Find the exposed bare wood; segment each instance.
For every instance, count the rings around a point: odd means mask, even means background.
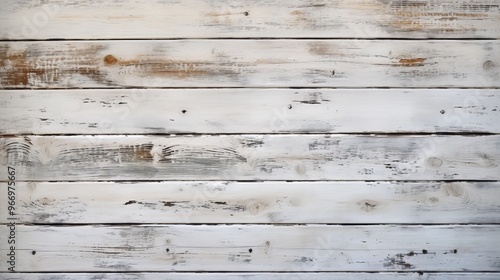
[[[500,226],[332,226],[328,225],[282,226],[259,225],[243,226],[196,226],[184,225],[162,226],[66,226],[60,227],[17,225],[17,254],[20,261],[17,267],[18,272],[41,271],[110,271],[261,271],[295,271],[299,272],[314,271],[455,271],[472,270],[498,272],[500,261]],[[0,256],[0,270],[5,272],[7,255],[3,252]],[[5,239],[9,227],[0,227],[0,238]],[[2,253],[6,247],[2,242]]]
[[[0,88],[67,88],[124,87],[452,87],[500,87],[500,41],[417,41],[341,40],[194,40],[153,41],[140,41],[25,42],[0,42]]]
[[[274,38],[278,37],[371,38],[500,38],[500,4],[495,0],[472,1],[468,0],[349,0],[315,1],[286,0],[276,1],[254,1],[234,0],[229,2],[223,1],[164,1],[130,0],[124,1],[58,0],[35,2],[24,0],[14,0],[0,9],[0,39],[51,39],[56,38],[75,39],[144,38],[185,38],[244,37]]]
[[[17,183],[16,219],[18,223],[68,224],[121,223],[336,223],[350,224],[365,223],[500,223],[500,182],[471,183],[463,182],[424,182],[420,183],[388,182],[257,182],[248,183],[228,182],[173,182],[121,183],[117,182],[39,183]],[[0,223],[9,223],[7,211],[0,211]],[[0,196],[1,205],[7,205],[7,196]],[[0,189],[7,189],[6,183],[0,183]]]
[[[500,133],[500,90],[469,90],[461,89],[447,90],[353,89],[336,90],[318,89],[304,90],[282,89],[179,89],[172,90],[140,89],[115,90],[14,90],[0,92],[0,133],[7,134],[110,134],[177,133],[290,133],[298,132],[317,133],[362,133],[463,132]]]

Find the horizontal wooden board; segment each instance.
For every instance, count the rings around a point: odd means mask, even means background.
[[[46,136],[0,137],[0,167],[6,170],[8,165],[17,169],[17,180],[53,181],[94,180],[500,180],[500,135],[478,136],[407,136],[337,135],[241,135],[206,136]],[[1,172],[0,180],[7,180],[8,172]]]
[[[428,182],[417,183],[403,182],[258,182],[251,183],[237,182],[197,182],[141,182],[137,183],[99,182],[17,183],[15,217],[18,223],[68,224],[123,223],[328,223],[356,224],[367,223],[385,223],[500,223],[500,182],[454,182],[450,183]],[[8,223],[10,217],[6,211],[0,211],[0,223]],[[1,195],[0,205],[7,205],[7,195]],[[0,189],[7,191],[7,183],[0,183]]]
[[[283,133],[305,132],[310,133],[358,133],[469,132],[500,133],[500,90],[430,89],[344,89],[340,90],[324,89],[162,89],[121,89],[97,90],[18,90],[0,91],[0,134],[134,134],[163,133]]]
[[[184,280],[195,279],[218,280],[222,279],[229,280],[332,280],[394,280],[486,280],[498,280],[500,277],[500,273],[473,273],[469,272],[463,273],[420,273],[416,272],[404,273],[401,272],[397,273],[386,272],[374,273],[357,273],[353,272],[345,273],[340,272],[324,273],[222,273],[182,273],[168,272],[166,273],[42,273],[0,273],[0,278],[10,280],[85,280],[89,279],[112,280],[132,279],[143,280],[155,280],[159,279],[170,280]]]
[[[130,41],[0,42],[0,88],[88,88],[139,87],[357,87],[500,87],[500,41],[494,40],[471,41],[367,40],[176,40],[164,41]]]
[[[327,225],[283,226],[256,225],[248,226],[195,226],[185,225],[163,226],[67,226],[61,227],[16,225],[17,272],[40,271],[110,271],[260,271],[396,271],[400,270],[415,271],[461,271],[465,270],[488,271],[500,271],[500,226],[331,226]],[[6,243],[1,243],[0,270],[6,272],[7,256]],[[5,240],[9,227],[0,227],[0,237]]]
[[[467,0],[430,0],[426,1],[410,0],[356,0],[306,1],[294,0],[254,1],[234,0],[230,2],[200,0],[176,1],[145,0],[109,1],[66,1],[62,0],[34,2],[26,0],[15,0],[9,5],[4,5],[0,10],[0,39],[44,39],[63,38],[67,39],[158,38],[273,37],[378,38],[382,37],[429,38],[500,38],[499,3],[494,0],[471,1]]]

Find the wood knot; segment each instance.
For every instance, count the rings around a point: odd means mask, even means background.
[[[112,55],[107,55],[104,57],[104,61],[106,65],[113,65],[117,63],[119,61]]]
[[[427,159],[427,164],[432,167],[440,167],[442,165],[443,161],[440,159],[436,157],[431,157]]]

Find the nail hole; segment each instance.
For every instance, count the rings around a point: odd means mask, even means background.
[[[290,103],[288,106],[288,109],[292,109],[292,105]]]
[[[252,254],[253,250],[251,248],[248,250],[250,254],[251,252]]]
[[[182,112],[184,115],[187,111],[186,110],[182,110]]]
[[[423,254],[427,254],[429,252],[425,249],[423,249],[422,252]]]
[[[32,251],[32,255],[35,255],[36,253],[36,251]]]
[[[453,252],[455,255],[457,253],[457,249],[454,249]]]
[[[166,250],[167,253],[170,251],[168,247]]]
[[[246,16],[249,16],[249,12],[244,12],[245,17]]]
[[[441,110],[440,113],[443,114],[445,113],[445,110]]]
[[[336,72],[335,74],[335,70],[332,71],[332,76],[335,76]]]

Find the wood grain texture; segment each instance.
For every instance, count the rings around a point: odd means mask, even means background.
[[[398,280],[498,280],[500,277],[500,273],[475,273],[471,272],[459,273],[419,273],[415,272],[405,273],[401,272],[397,273],[386,272],[376,273],[344,273],[340,272],[324,273],[222,273],[181,273],[169,272],[167,273],[42,273],[44,274],[36,273],[0,273],[0,278],[10,280],[85,280],[89,279],[112,280],[120,280],[124,279],[129,280],[155,280],[159,279],[168,280],[184,280],[195,279],[218,280],[222,279],[227,280],[333,280]]]
[[[340,223],[344,224],[387,223],[426,223],[500,223],[500,182],[494,182],[440,182],[424,182],[420,183],[400,182],[245,182],[200,182],[99,182],[17,183],[16,223],[70,224],[125,223],[234,223],[242,224],[253,223]],[[7,212],[0,213],[0,223],[8,223]],[[7,205],[7,196],[0,196],[0,205]],[[0,188],[7,190],[6,183],[0,183]]]
[[[498,272],[500,268],[500,247],[496,246],[500,241],[500,226],[332,226],[328,225],[282,226],[259,225],[243,226],[196,226],[184,225],[162,226],[66,226],[60,227],[17,225],[17,254],[20,261],[16,270],[20,272],[39,271],[74,271],[78,272],[91,271],[246,271],[287,271],[433,271],[457,271],[472,270]],[[0,271],[6,271],[6,253],[1,253],[0,258]],[[0,237],[6,238],[8,227],[0,227]]]
[[[8,165],[17,169],[17,180],[175,180],[404,180],[499,180],[500,168],[500,136],[404,136],[332,135],[227,135],[223,136],[48,136],[6,137],[0,138],[0,166],[5,169]],[[7,180],[7,171],[0,174],[0,180]]]
[[[147,41],[7,42],[0,43],[0,88],[105,88],[128,87],[364,87],[500,87],[500,41],[492,40],[474,41],[360,40],[193,40]]]
[[[500,30],[499,3],[494,0],[471,1],[467,0],[431,0],[427,1],[411,0],[374,0],[292,1],[250,1],[238,0],[229,2],[200,0],[176,1],[145,0],[109,1],[73,1],[58,0],[35,2],[24,0],[17,0],[0,8],[0,39],[45,39],[62,38],[66,39],[153,38],[188,38],[243,37],[276,38],[282,37],[367,38],[500,38]]]
[[[122,134],[179,133],[367,133],[463,132],[500,133],[500,90],[433,89],[346,89],[340,90],[318,89],[165,89],[114,89],[110,90],[21,90],[0,91],[0,134]]]

